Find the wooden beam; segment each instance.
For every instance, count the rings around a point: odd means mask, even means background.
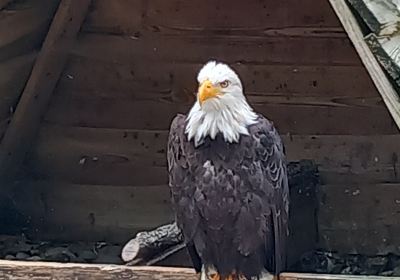
[[[337,275],[317,274],[295,273],[284,273],[280,275],[279,280],[391,280],[398,279],[398,277],[375,276],[371,276],[351,275]]]
[[[400,11],[392,0],[349,0],[349,4],[350,3],[372,31],[374,33],[378,36],[388,36],[393,34],[397,32],[399,28],[398,22],[400,15]]]
[[[392,0],[349,0],[355,11],[368,26],[371,30],[371,33],[365,36],[365,40],[373,53],[382,66],[392,78],[396,84],[397,89],[400,89],[400,51],[400,10]]]
[[[355,18],[345,0],[329,0],[338,17],[347,33],[366,68],[383,99],[396,124],[400,129],[400,101],[396,91],[386,76],[375,57],[364,40],[362,32]]]
[[[105,280],[124,279],[149,280],[171,279],[178,280],[199,280],[193,269],[187,268],[147,266],[128,267],[128,266],[102,264],[102,265],[75,263],[36,262],[12,261],[0,260],[0,273],[8,280],[21,280],[26,279],[28,274],[30,280],[49,279],[80,280],[96,280],[101,279]],[[340,275],[312,274],[291,273],[284,273],[279,276],[279,280],[368,280],[390,280],[399,279],[397,277],[362,276]]]
[[[5,276],[6,280],[21,280],[26,279],[28,275],[30,280],[53,279],[76,280],[96,280],[100,279],[105,280],[124,279],[147,280],[169,279],[172,280],[199,280],[193,269],[185,268],[150,267],[133,267],[114,265],[103,265],[62,263],[36,262],[0,261],[0,274]]]
[[[4,9],[6,6],[10,4],[13,0],[0,0],[0,10]]]
[[[91,0],[72,1],[74,0],[62,0],[59,6],[50,28],[32,71],[10,124],[5,134],[0,146],[0,179],[2,183],[6,182],[13,178],[31,145],[34,139],[43,114],[53,91],[62,71],[67,58],[67,54],[78,32],[87,12]]]
[[[380,37],[373,33],[372,33],[365,37],[366,42],[380,64],[386,71],[389,77],[393,80],[395,87],[398,91],[398,96],[400,96],[400,35],[400,31],[399,33],[392,36]],[[399,16],[398,22],[400,22],[400,18]]]
[[[40,50],[60,2],[60,0],[43,0],[39,1],[35,0],[30,0],[18,1],[12,0],[10,5],[6,5],[2,10],[0,6],[0,61],[8,60],[14,57],[20,56],[30,52]],[[24,80],[23,87],[27,83]],[[12,25],[12,31],[10,28]]]

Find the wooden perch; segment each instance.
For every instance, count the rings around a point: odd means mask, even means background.
[[[290,207],[298,214],[290,220],[292,225],[302,223],[303,227],[296,226],[297,230],[301,229],[301,233],[293,236],[298,239],[303,239],[307,236],[307,241],[302,241],[301,245],[296,245],[296,250],[291,250],[288,258],[297,261],[301,254],[313,249],[316,238],[314,215],[314,210],[316,206],[315,195],[315,188],[319,180],[318,175],[317,168],[312,161],[305,160],[298,162],[291,162],[288,166],[288,175],[291,192],[291,197],[295,198]],[[179,251],[184,249],[183,238],[182,234],[176,223],[166,224],[151,231],[141,232],[137,234],[135,238],[131,239],[124,247],[121,254],[122,259],[129,265],[152,265],[157,264]],[[305,196],[299,199],[299,193]],[[307,208],[302,204],[307,203]],[[307,222],[303,221],[306,217]]]
[[[177,280],[198,280],[194,270],[186,268],[140,267],[133,267],[113,265],[71,264],[73,263],[63,264],[65,263],[37,262],[0,261],[0,274],[6,277],[0,279],[15,280],[24,280],[28,278],[32,280],[52,279],[75,280],[113,280],[117,279],[154,280],[164,279]]]
[[[52,279],[75,280],[107,280],[124,279],[147,280],[198,280],[198,275],[196,275],[193,269],[184,268],[162,267],[133,267],[114,265],[73,264],[72,263],[36,262],[10,261],[0,260],[0,275],[4,277],[0,279],[15,280],[23,280],[27,279],[34,280]],[[378,280],[391,280],[398,279],[397,277],[361,276],[337,275],[311,274],[291,273],[284,273],[279,276],[279,280],[365,280],[369,279]]]

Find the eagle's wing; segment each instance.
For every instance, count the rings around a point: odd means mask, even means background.
[[[271,122],[260,115],[259,122],[251,129],[250,134],[260,141],[255,141],[255,150],[256,152],[255,161],[261,161],[267,181],[267,184],[272,186],[271,203],[270,201],[271,213],[271,217],[272,227],[267,225],[266,242],[267,261],[269,265],[269,269],[278,274],[286,267],[287,243],[287,239],[289,232],[288,224],[289,214],[289,193],[286,162],[284,146],[278,133]]]
[[[197,228],[199,221],[198,211],[195,209],[194,200],[188,198],[193,196],[193,185],[190,181],[191,177],[187,176],[189,172],[189,158],[193,158],[193,154],[187,154],[194,150],[185,148],[185,141],[183,141],[185,122],[185,116],[179,113],[173,120],[171,124],[167,147],[167,154],[169,178],[169,185],[171,193],[172,204],[174,208],[177,222],[179,227],[183,232],[185,239],[187,248],[192,260],[193,265],[196,271],[200,272],[202,263],[199,256],[192,241],[193,236]],[[185,224],[183,221],[191,221]]]

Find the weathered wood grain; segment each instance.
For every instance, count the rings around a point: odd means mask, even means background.
[[[4,280],[25,280],[28,274],[30,279],[35,280],[52,279],[75,280],[121,280],[125,279],[148,280],[195,280],[198,278],[193,269],[187,268],[148,267],[133,267],[113,265],[76,264],[68,263],[40,262],[6,261],[1,260],[0,263],[0,273],[5,277]]]
[[[333,12],[326,1],[317,1],[308,0],[300,2],[292,0],[284,0],[278,5],[265,1],[248,1],[245,6],[239,1],[213,1],[209,0],[203,1],[186,1],[176,0],[167,2],[163,1],[117,0],[110,7],[108,1],[98,0],[93,3],[93,10],[85,27],[86,31],[102,33],[125,34],[133,34],[140,29],[167,34],[186,33],[235,33],[239,32],[246,34],[257,32],[261,33],[271,31],[277,33],[286,27],[296,27],[321,29],[326,28],[340,28],[338,21]]]
[[[11,226],[16,226],[19,233],[22,228],[29,238],[41,238],[45,240],[81,240],[88,241],[98,240],[121,243],[132,237],[138,230],[142,231],[172,222],[174,218],[170,203],[170,191],[166,180],[163,185],[153,186],[145,185],[141,186],[91,185],[74,184],[48,180],[33,181],[25,180],[15,184],[9,198],[13,202],[15,213],[19,213],[18,219],[14,219],[14,215],[9,218]],[[316,167],[312,162],[306,161],[288,163],[288,172],[291,200],[291,209],[296,215],[290,215],[290,229],[293,230],[289,243],[292,249],[288,254],[289,263],[297,261],[301,255],[314,249],[317,240],[316,215],[317,204],[315,191],[318,178]],[[150,169],[144,171],[155,176]],[[298,240],[303,240],[299,245]]]
[[[44,239],[71,240],[84,240],[88,241],[99,240],[106,240],[110,242],[119,242],[131,238],[137,231],[150,229],[173,220],[172,211],[170,207],[170,198],[169,189],[166,184],[157,186],[121,186],[87,185],[70,184],[51,181],[23,181],[15,184],[12,195],[16,211],[22,216],[20,227],[26,227],[26,233],[33,238],[39,237]]]
[[[167,130],[154,131],[144,130],[102,129],[79,127],[68,127],[48,124],[42,126],[37,142],[25,163],[26,172],[35,178],[84,184],[125,185],[145,185],[164,184],[167,180],[166,156]],[[400,135],[374,136],[327,135],[296,135],[290,136],[282,135],[286,148],[289,162],[304,159],[314,160],[318,166],[321,173],[321,179],[325,183],[357,181],[366,182],[398,182],[400,178],[400,165],[398,161],[398,152],[400,148]]]
[[[24,1],[14,1],[15,3],[10,4],[0,11],[0,61],[31,52],[40,47],[47,32],[50,24],[59,2],[59,0],[28,0]]]
[[[187,113],[191,105],[165,100],[158,101],[150,100],[141,101],[130,98],[98,98],[90,96],[76,96],[54,95],[45,117],[46,121],[57,124],[72,126],[79,126],[103,128],[142,129],[168,129],[171,121],[177,113]],[[273,120],[281,133],[303,134],[394,134],[398,132],[397,128],[391,119],[388,110],[383,106],[360,107],[356,106],[333,107],[295,104],[265,104],[256,103],[253,107],[258,112]]]
[[[279,279],[284,280],[394,280],[398,278],[398,277],[377,276],[373,275],[369,276],[361,275],[329,275],[321,274],[293,273],[282,273],[279,277]]]
[[[121,63],[105,62],[91,59],[74,57],[68,63],[61,77],[57,91],[68,94],[112,97],[130,97],[140,99],[152,99],[151,93],[156,93],[158,98],[171,99],[179,101],[193,100],[197,85],[196,77],[205,60],[198,63],[152,62],[141,61],[129,63]],[[274,65],[238,64],[233,62],[232,66],[239,74],[243,83],[246,95],[280,95],[290,98],[295,96],[330,98],[332,103],[346,105],[346,101],[341,101],[342,98],[349,99],[350,104],[362,105],[363,98],[380,98],[364,67],[350,66]],[[342,83],[337,83],[338,79]]]
[[[193,269],[187,268],[163,267],[131,267],[115,265],[74,264],[66,264],[50,262],[33,262],[11,261],[0,261],[0,270],[6,273],[7,280],[23,280],[27,273],[35,280],[43,277],[51,277],[55,279],[78,280],[110,279],[136,279],[140,280],[149,279],[174,279],[179,280],[181,279],[194,280],[198,278]],[[366,276],[348,275],[333,275],[317,274],[295,273],[282,273],[278,279],[287,280],[355,280],[361,279],[367,280],[371,279],[378,280],[387,280],[398,279],[394,277]]]
[[[32,280],[50,279],[81,280],[95,280],[99,279],[110,280],[126,279],[149,280],[171,279],[176,280],[196,280],[198,278],[193,269],[189,268],[162,267],[152,266],[142,266],[132,267],[117,265],[101,264],[84,264],[78,263],[74,264],[70,263],[40,262],[7,261],[3,259],[0,263],[0,271],[4,273],[7,280],[24,280],[28,274]],[[371,276],[349,275],[334,275],[318,274],[296,273],[282,273],[278,278],[282,280],[394,280],[399,278],[397,277]]]
[[[71,52],[78,56],[89,57],[96,60],[121,63],[141,61],[151,63],[163,61],[202,63],[212,58],[226,61],[231,63],[238,62],[245,64],[253,63],[258,64],[325,65],[353,65],[360,66],[361,62],[347,37],[339,37],[307,38],[287,36],[283,37],[266,36],[262,37],[253,37],[239,36],[228,38],[221,35],[188,36],[161,36],[157,34],[139,34],[135,37],[98,34],[82,34],[77,44]]]
[[[41,118],[60,75],[67,57],[67,50],[71,45],[84,19],[90,0],[76,2],[69,0],[63,0],[60,4],[50,28],[23,92],[20,100],[7,130],[2,140],[0,147],[0,179],[3,184],[12,178],[23,160],[27,151],[28,151],[37,131]]]
[[[146,1],[140,0],[115,0],[111,1],[105,0],[93,0],[85,22],[82,27],[82,31],[86,32],[95,33],[114,34],[123,35],[121,34],[133,35],[140,30],[146,7]]]
[[[341,185],[324,185],[319,188],[319,209],[318,220],[320,240],[320,247],[324,249],[350,253],[366,254],[371,255],[379,254],[396,253],[400,253],[400,237],[398,233],[400,229],[398,222],[400,215],[400,201],[399,184],[343,184]]]

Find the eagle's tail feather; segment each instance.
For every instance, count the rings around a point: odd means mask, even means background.
[[[260,280],[275,280],[279,278],[276,277],[272,274],[266,271],[263,271],[259,277],[257,278]]]
[[[251,279],[247,279],[244,275],[240,274],[233,273],[225,277],[221,277],[221,275],[214,269],[210,267],[205,268],[203,265],[200,274],[200,280],[275,280],[279,279],[278,277],[266,271],[262,271],[260,275],[257,277],[252,277]]]

